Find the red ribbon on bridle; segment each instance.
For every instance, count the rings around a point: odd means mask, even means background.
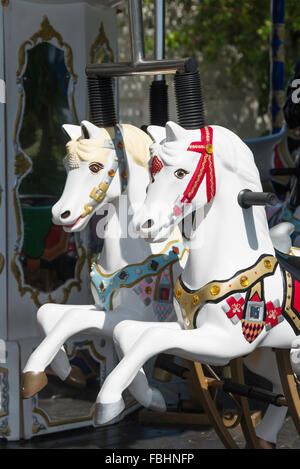
[[[201,140],[198,142],[192,142],[186,150],[201,153],[201,155],[195,171],[185,191],[181,200],[182,203],[186,202],[190,203],[196,195],[200,185],[202,182],[205,175],[206,177],[206,182],[207,202],[210,202],[214,198],[216,191],[216,182],[214,165],[213,148],[212,141],[213,143],[213,129],[209,126],[200,129],[201,133]]]
[[[193,151],[201,154],[201,155],[196,168],[186,188],[180,201],[181,204],[190,203],[196,195],[199,188],[205,176],[206,176],[206,182],[207,202],[210,202],[214,197],[216,193],[216,183],[213,150],[213,128],[208,126],[200,129],[201,135],[201,140],[190,143],[190,144],[186,151]],[[154,175],[161,171],[163,164],[159,158],[155,155],[152,160],[150,170],[153,183],[154,181]],[[177,204],[179,201],[174,205],[174,211],[175,215],[181,213],[182,209]]]

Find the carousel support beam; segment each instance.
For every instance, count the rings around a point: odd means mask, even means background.
[[[164,0],[155,0],[155,56],[156,60],[165,60],[165,4]],[[154,80],[158,81],[163,80],[163,75],[156,75]]]
[[[271,6],[272,28],[271,33],[270,56],[271,68],[270,72],[271,90],[271,107],[270,105],[272,124],[272,133],[274,134],[280,131],[284,121],[282,110],[285,98],[284,83],[284,22],[285,0],[271,0]]]
[[[168,59],[159,61],[153,60],[133,63],[129,62],[119,63],[89,64],[86,67],[86,71],[87,75],[117,76],[149,75],[169,74],[173,74],[179,71],[183,72],[188,71],[192,72],[197,70],[197,61],[193,58],[185,58],[181,59]]]
[[[159,74],[154,77],[150,87],[150,121],[151,125],[165,126],[169,119],[168,104],[168,86],[163,75]],[[155,60],[165,60],[165,4],[164,0],[155,0]]]
[[[182,72],[195,72],[197,69],[197,61],[192,58],[175,59],[165,60],[145,60],[143,23],[142,12],[142,7],[141,0],[128,0],[131,50],[131,62],[117,63],[93,64],[86,65],[86,75],[117,77],[117,76],[148,75],[156,75],[175,74],[177,71]],[[161,12],[159,18],[161,23]]]
[[[145,54],[144,45],[143,19],[142,12],[142,5],[141,0],[128,0],[129,22],[130,28],[131,48],[131,52],[132,62],[137,64],[144,61]]]
[[[240,396],[236,396],[236,399],[242,411],[240,424],[246,441],[249,446],[254,449],[259,449],[259,444],[256,435],[253,423],[251,416],[248,399],[245,397]],[[238,358],[231,361],[230,365],[232,380],[240,384],[244,384],[244,379],[243,362],[242,358]]]

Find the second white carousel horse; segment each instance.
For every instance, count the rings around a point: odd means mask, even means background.
[[[130,318],[135,320],[158,321],[170,320],[174,312],[172,299],[173,279],[181,271],[187,256],[187,251],[182,244],[179,230],[174,231],[167,241],[156,244],[150,244],[143,239],[129,234],[133,215],[144,199],[149,181],[148,161],[150,157],[149,146],[152,142],[150,137],[138,128],[128,125],[116,126],[112,128],[99,128],[84,120],[80,126],[65,125],[64,129],[71,139],[67,144],[67,155],[65,162],[67,177],[63,194],[52,210],[54,223],[63,226],[65,231],[74,232],[83,230],[99,207],[109,208],[104,232],[100,236],[104,237],[104,245],[101,254],[91,270],[91,288],[96,304],[84,305],[73,305],[45,304],[38,310],[37,319],[45,337],[29,358],[23,371],[21,390],[23,398],[28,398],[42,389],[47,383],[45,369],[49,365],[63,381],[70,375],[71,368],[63,345],[68,338],[82,331],[112,338],[114,328],[120,321]],[[130,388],[132,395],[146,406],[155,410],[160,410],[166,407],[159,391],[148,388],[142,369],[137,375]],[[117,347],[117,352],[122,358],[122,352]],[[97,412],[94,418],[97,424]]]
[[[269,217],[269,226],[273,227],[281,223],[291,223],[293,226],[292,234],[293,238],[293,245],[294,249],[299,249],[300,245],[300,182],[299,178],[300,170],[300,154],[295,162],[294,168],[295,174],[290,176],[289,189],[289,194],[287,199],[283,201],[280,207],[273,215]]]
[[[159,353],[168,353],[187,359],[213,365],[224,365],[234,358],[245,356],[258,349],[257,353],[245,361],[247,366],[254,372],[270,380],[273,385],[273,392],[281,394],[282,390],[274,353],[271,348],[291,349],[290,357],[295,370],[299,375],[300,279],[278,265],[270,236],[264,207],[254,206],[244,210],[238,203],[238,194],[245,189],[258,192],[262,190],[259,174],[251,151],[233,132],[218,126],[188,131],[171,122],[166,125],[166,138],[162,141],[162,128],[152,127],[148,130],[156,142],[151,148],[153,182],[150,186],[143,206],[135,218],[135,225],[140,234],[155,242],[162,242],[173,228],[188,218],[192,211],[196,212],[189,247],[190,253],[184,271],[176,280],[174,303],[178,321],[158,324],[130,321],[121,322],[114,330],[114,340],[125,352],[122,360],[106,379],[97,398],[98,413],[102,423],[108,422],[123,409],[122,393],[135,377],[138,371],[148,359]],[[274,444],[286,414],[286,408],[270,405],[261,423],[256,429],[257,436]],[[135,337],[135,344],[128,347],[128,337]]]

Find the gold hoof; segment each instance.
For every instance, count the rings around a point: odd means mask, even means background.
[[[65,382],[71,386],[81,389],[85,388],[86,386],[86,378],[84,374],[80,368],[74,365],[73,365],[70,373],[66,379]]]
[[[37,393],[47,385],[48,381],[45,372],[36,372],[31,371],[22,373],[21,380],[21,396],[23,399],[27,399],[31,397]]]

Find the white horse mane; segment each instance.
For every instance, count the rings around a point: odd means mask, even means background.
[[[108,155],[111,150],[105,143],[112,143],[114,136],[114,127],[100,128],[86,121],[82,122],[81,126],[72,126],[71,130],[69,126],[64,126],[67,133],[71,136],[71,140],[66,145],[67,154],[66,161],[67,165],[71,168],[79,167],[80,161],[106,163]],[[122,125],[124,136],[124,143],[128,154],[137,165],[147,168],[148,162],[150,155],[148,150],[151,143],[150,137],[144,132],[138,128],[128,124]],[[84,136],[90,138],[84,138],[82,134],[82,127],[85,129]]]

